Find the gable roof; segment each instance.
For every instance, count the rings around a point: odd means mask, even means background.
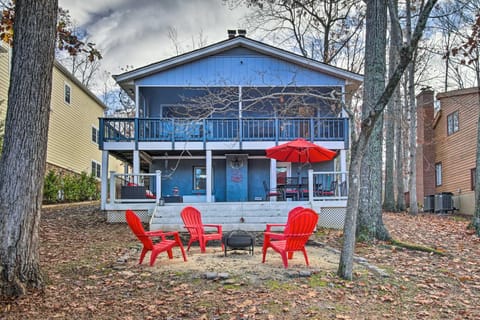
[[[108,108],[102,101],[79,80],[65,67],[57,60],[55,58],[54,63],[54,67],[56,67],[60,72],[77,86],[83,91],[102,108],[105,110],[109,109]]]
[[[363,80],[363,76],[334,66],[281,49],[272,46],[243,36],[238,36],[233,38],[224,40],[208,46],[164,60],[154,63],[117,75],[112,76],[124,90],[133,95],[134,80],[154,74],[207,57],[221,53],[234,48],[241,47],[249,49],[260,53],[269,56],[295,64],[317,72],[327,74],[345,80],[346,85],[354,88],[358,87]]]

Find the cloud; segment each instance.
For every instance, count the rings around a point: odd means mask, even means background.
[[[88,6],[84,1],[72,0],[59,0],[60,6],[69,10],[72,17],[80,27],[84,28],[90,36],[89,40],[95,42],[102,53],[104,57],[102,64],[107,71],[114,73],[119,73],[119,68],[128,65],[139,67],[174,56],[175,50],[173,43],[168,37],[168,30],[170,26],[176,29],[180,46],[186,51],[193,49],[192,42],[198,43],[200,32],[209,44],[222,40],[227,37],[226,30],[243,28],[241,20],[247,9],[238,8],[232,11],[219,0],[139,0],[135,1],[125,0],[100,0],[88,2]]]

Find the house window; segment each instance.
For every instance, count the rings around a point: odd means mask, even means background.
[[[440,162],[435,164],[435,185],[437,186],[441,186],[442,184],[442,163]]]
[[[91,172],[92,176],[99,178],[101,178],[101,164],[96,161],[92,160],[91,165]]]
[[[475,190],[476,180],[476,168],[474,168],[470,170],[471,174],[471,190]]]
[[[455,111],[447,116],[447,131],[448,135],[450,135],[458,131],[459,129],[459,115],[458,111]]]
[[[99,138],[99,133],[97,128],[92,126],[91,136],[92,142],[98,144]]]
[[[64,89],[64,99],[65,103],[70,104],[71,100],[71,87],[67,84],[65,82]]]
[[[202,166],[195,166],[193,169],[193,187],[194,191],[206,191],[206,167]]]

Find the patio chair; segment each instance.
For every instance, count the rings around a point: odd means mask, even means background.
[[[338,182],[335,180],[333,181],[331,181],[329,189],[321,189],[316,192],[317,196],[335,196]]]
[[[184,261],[187,261],[186,255],[178,233],[179,232],[164,232],[160,230],[152,231],[145,231],[139,217],[131,210],[126,210],[126,220],[131,230],[142,243],[143,247],[140,257],[139,264],[142,264],[145,256],[148,251],[151,251],[150,260],[150,265],[152,267],[159,253],[166,251],[170,260],[173,258],[172,248],[176,246],[180,247]],[[153,243],[152,238],[159,238],[162,240],[157,243]],[[173,236],[175,240],[167,239],[167,236]]]
[[[265,232],[267,232],[271,233],[271,237],[275,237],[278,235],[283,236],[283,233],[274,233],[272,232],[272,228],[283,228],[283,232],[285,232],[285,228],[288,224],[292,217],[293,217],[298,213],[300,212],[305,208],[301,206],[297,206],[289,211],[287,218],[287,222],[284,224],[266,224],[266,228]]]
[[[208,241],[215,240],[220,240],[222,247],[222,251],[224,248],[223,242],[221,242],[222,238],[222,226],[217,224],[202,224],[201,213],[197,209],[191,206],[187,206],[181,210],[181,217],[184,223],[184,226],[188,231],[190,235],[190,238],[187,249],[188,252],[192,243],[198,241],[200,246],[201,253],[205,253],[206,249],[206,245]],[[205,233],[205,227],[216,228],[216,232],[212,233]]]
[[[275,251],[281,255],[284,267],[288,269],[288,260],[293,258],[293,253],[296,251],[300,251],[303,253],[307,267],[309,263],[305,245],[317,225],[318,219],[318,214],[311,209],[305,208],[300,211],[295,213],[294,213],[288,221],[283,234],[269,232],[265,232],[264,235],[263,254],[262,263],[265,263],[267,249],[271,247]]]
[[[284,195],[281,189],[272,188],[272,189],[269,188],[266,181],[263,181],[263,184],[265,192],[265,200],[269,201],[268,200],[272,197],[276,197],[281,199],[278,200],[282,200],[284,199]]]
[[[293,201],[298,200],[300,195],[299,188],[299,181],[298,177],[287,177],[286,179],[284,192],[286,200],[288,198],[292,198]]]

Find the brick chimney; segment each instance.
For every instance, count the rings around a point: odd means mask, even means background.
[[[228,39],[231,39],[236,37],[236,35],[237,31],[235,30],[230,29],[228,30],[227,31]]]
[[[428,88],[426,89],[422,89],[421,93],[417,95],[417,137],[416,164],[417,198],[419,203],[423,204],[424,196],[433,195],[435,194],[435,159],[434,136],[433,128],[434,114],[434,93],[432,89]]]

